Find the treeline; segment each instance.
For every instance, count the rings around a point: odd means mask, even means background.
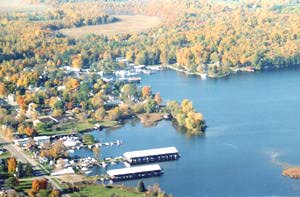
[[[97,25],[109,23],[116,22],[118,19],[109,15],[102,11],[102,9],[97,6],[87,7],[82,4],[72,5],[74,4],[66,4],[57,8],[49,9],[48,11],[32,12],[15,12],[7,13],[0,15],[0,20],[3,23],[7,23],[11,21],[26,21],[39,22],[45,26],[51,28],[51,30],[56,30],[64,28],[78,27],[90,25]]]
[[[100,15],[106,12],[118,13],[122,11],[134,14],[142,14],[157,15],[163,18],[164,24],[147,32],[136,34],[121,34],[110,37],[90,35],[85,38],[77,40],[65,37],[61,33],[52,30],[61,28],[58,21],[42,23],[25,22],[21,20],[13,21],[8,21],[2,16],[1,24],[0,56],[1,66],[0,75],[6,73],[7,82],[16,84],[20,77],[20,71],[35,72],[41,74],[46,70],[51,70],[66,66],[81,68],[91,68],[96,70],[110,71],[118,69],[123,66],[114,62],[115,57],[123,56],[132,62],[145,65],[158,64],[171,64],[186,70],[196,72],[209,72],[215,74],[227,72],[238,67],[251,66],[257,69],[274,68],[299,65],[300,33],[300,16],[290,13],[281,14],[271,10],[272,2],[254,3],[256,2],[228,4],[220,2],[210,3],[206,1],[177,0],[175,1],[167,0],[162,3],[156,0],[151,0],[143,3],[132,0],[124,2],[87,3],[65,4],[59,8],[64,12],[55,17],[65,19],[64,26],[75,26],[111,22],[108,15]],[[38,81],[25,83],[25,87]]]

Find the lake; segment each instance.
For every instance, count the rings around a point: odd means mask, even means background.
[[[102,148],[102,157],[114,156],[121,156],[123,152],[129,151],[172,146],[176,146],[182,156],[179,160],[160,164],[165,173],[161,177],[144,179],[145,184],[158,183],[164,190],[176,196],[190,197],[199,196],[281,196],[298,195],[300,191],[300,181],[281,176],[282,167],[276,164],[280,161],[294,165],[300,165],[299,151],[300,147],[300,70],[285,70],[232,75],[226,79],[212,79],[202,80],[198,77],[189,76],[173,71],[163,71],[147,76],[143,76],[142,85],[150,85],[154,92],[159,92],[165,100],[181,100],[185,98],[192,100],[195,107],[198,111],[202,112],[207,122],[208,127],[206,132],[203,136],[189,137],[175,130],[170,121],[162,121],[156,127],[145,128],[139,122],[131,121],[123,127],[114,131],[108,130],[92,133],[96,138],[103,141],[122,140],[124,144],[119,147]],[[92,152],[84,149],[75,153],[79,155],[92,156]],[[136,185],[136,180],[123,183],[130,185]],[[97,173],[102,173],[100,168]],[[278,158],[273,157],[278,154]]]

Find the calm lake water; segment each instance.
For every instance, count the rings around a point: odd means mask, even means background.
[[[163,176],[156,178],[150,178],[143,180],[147,184],[158,183],[164,190],[177,196],[189,197],[204,196],[294,196],[300,194],[300,181],[287,178],[281,175],[282,167],[277,163],[286,162],[292,165],[300,165],[300,83],[300,70],[286,70],[255,73],[249,73],[234,75],[227,79],[211,80],[213,79],[202,80],[197,77],[188,77],[174,71],[162,71],[149,76],[143,76],[142,85],[151,85],[154,92],[160,92],[164,99],[181,100],[185,98],[192,100],[196,109],[203,113],[208,125],[205,135],[191,138],[175,130],[170,122],[162,121],[156,127],[145,128],[140,123],[132,122],[117,130],[112,131],[92,132],[96,138],[103,141],[122,140],[124,144],[119,147],[102,148],[102,157],[121,156],[123,152],[128,151],[171,146],[176,146],[182,156],[178,161],[160,163],[165,172]],[[79,150],[75,154],[93,156],[92,152],[85,150]],[[130,181],[123,184],[135,185],[137,181]],[[279,154],[278,158],[274,158],[275,154]],[[99,174],[102,169],[96,169]]]

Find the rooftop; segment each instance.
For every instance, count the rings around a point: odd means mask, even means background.
[[[178,153],[178,149],[177,151],[176,147],[168,147],[164,148],[160,148],[154,149],[142,150],[138,151],[126,152],[123,154],[125,158],[129,159],[139,157],[144,157],[149,156],[160,155],[167,154]]]
[[[107,173],[110,177],[119,175],[123,175],[136,173],[147,172],[156,171],[160,171],[161,169],[159,165],[157,164],[153,164],[155,165],[148,165],[135,167],[125,168],[120,169],[108,170]]]

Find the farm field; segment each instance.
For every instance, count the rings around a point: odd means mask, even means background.
[[[105,34],[103,35],[111,36],[120,33],[136,33],[145,31],[157,26],[161,23],[161,19],[158,17],[149,16],[141,15],[135,15],[131,16],[127,15],[116,15],[114,16],[120,20],[118,21],[113,23],[101,25],[87,26],[76,28],[62,29],[61,32],[62,33],[66,35],[71,37],[78,38],[84,36],[88,34],[95,34],[100,35]]]

